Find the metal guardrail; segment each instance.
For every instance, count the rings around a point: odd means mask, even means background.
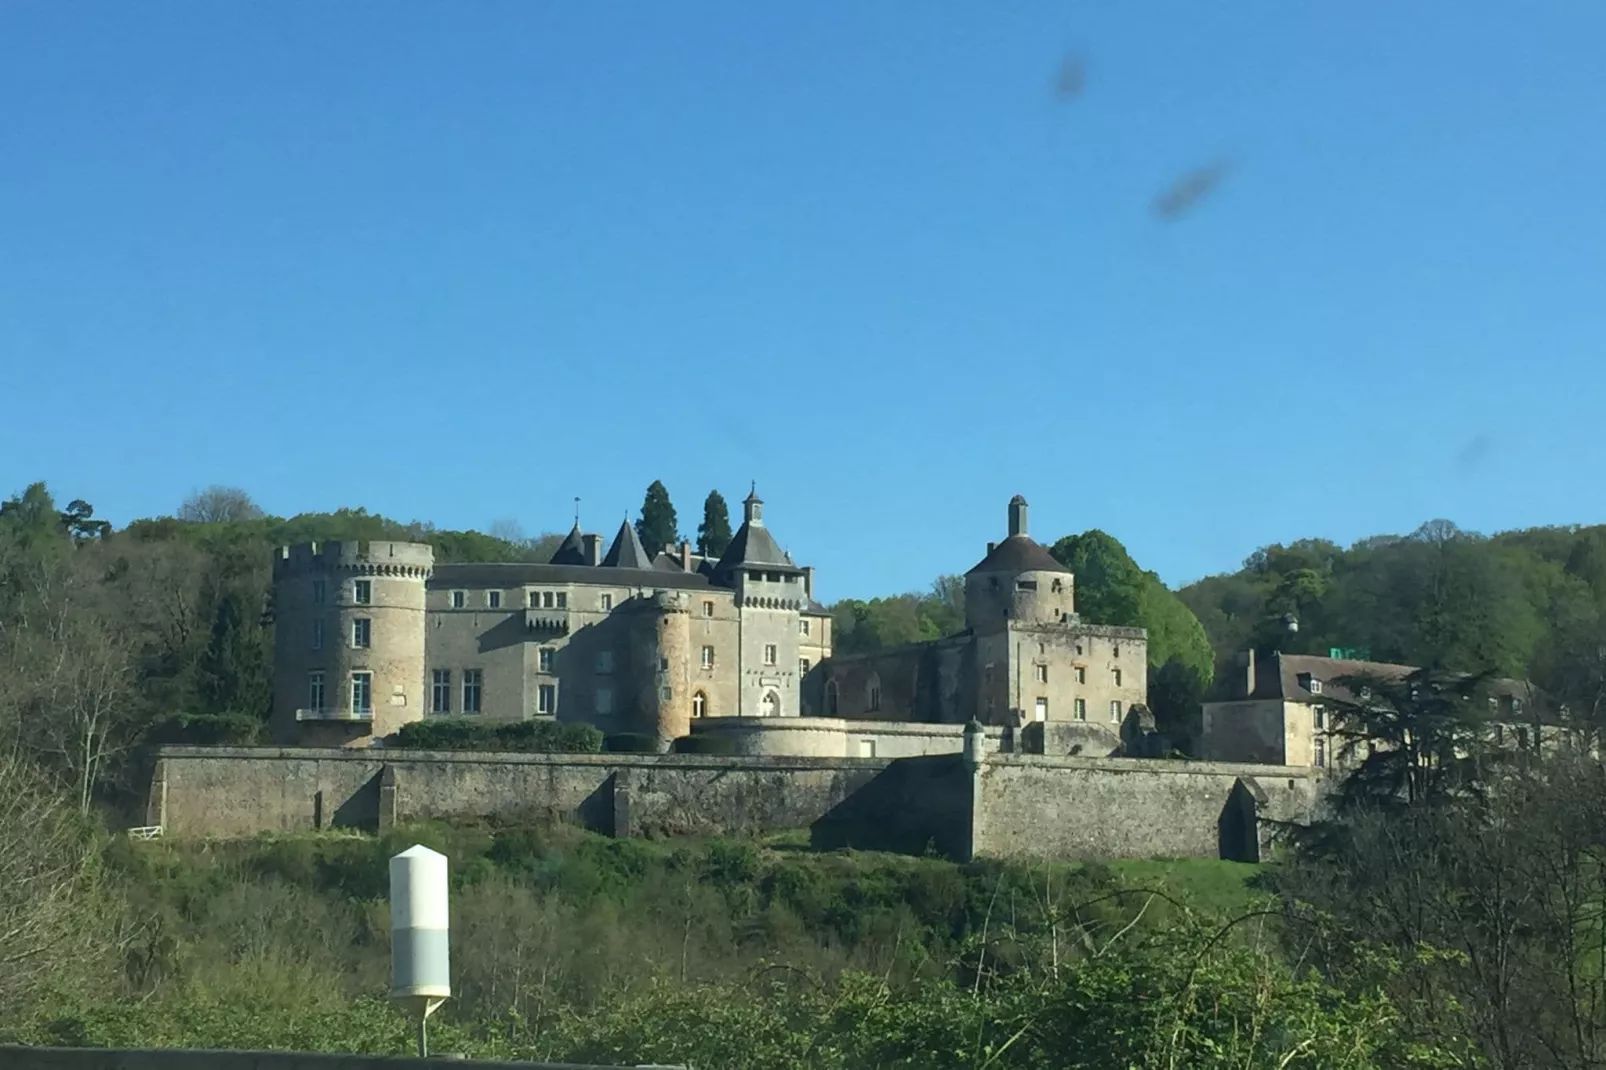
[[[363,710],[313,709],[296,709],[295,714],[296,721],[354,721],[365,722],[372,721],[374,717],[373,709]]]

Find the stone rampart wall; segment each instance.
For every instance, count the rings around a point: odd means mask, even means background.
[[[1321,782],[1308,769],[1123,758],[1058,757],[989,753],[975,770],[957,753],[892,759],[679,755],[545,755],[381,750],[169,747],[156,751],[146,822],[177,838],[234,837],[342,826],[381,830],[410,819],[558,818],[610,835],[752,834],[810,827],[817,847],[845,846],[919,852],[933,847],[952,856],[1064,858],[1261,857],[1268,821],[1303,820],[1318,802]]]

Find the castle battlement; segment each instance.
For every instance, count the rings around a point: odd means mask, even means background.
[[[334,573],[393,576],[428,580],[434,564],[434,550],[429,544],[384,540],[347,540],[343,541],[311,542],[281,546],[275,551],[273,565],[275,578],[279,579],[299,574]]]

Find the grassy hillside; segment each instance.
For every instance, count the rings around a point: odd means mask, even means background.
[[[1219,922],[1250,907],[1256,867],[1204,861],[1019,866],[846,852],[816,855],[785,834],[757,842],[611,840],[568,827],[453,827],[424,824],[381,837],[325,832],[213,844],[112,841],[101,854],[103,885],[120,910],[97,919],[115,952],[61,969],[39,997],[7,1018],[0,1036],[24,1041],[99,1045],[260,1047],[406,1052],[408,1025],[383,999],[388,979],[387,858],[416,841],[444,851],[452,862],[454,996],[433,1027],[441,1051],[584,1061],[690,1059],[698,1066],[982,1065],[1019,1029],[1027,1007],[1065,999],[1067,983],[1132,1027],[1127,987],[1163,985],[1196,952],[1209,955],[1232,991],[1291,982],[1251,937],[1205,947]],[[999,1066],[1049,1066],[1071,1040],[1047,1036],[1011,1047]],[[1064,1062],[1051,1065],[1126,1066],[1124,1062]],[[887,1018],[893,1006],[910,1008],[911,1018]]]

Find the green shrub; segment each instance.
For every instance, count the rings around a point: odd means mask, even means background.
[[[532,753],[598,753],[604,738],[599,730],[589,725],[539,720],[496,722],[464,717],[442,717],[412,722],[403,726],[393,738],[393,746],[406,749],[486,751],[512,751]]]
[[[617,733],[604,738],[604,750],[610,753],[656,753],[658,749],[658,741],[655,736],[643,733]]]
[[[673,749],[675,753],[714,755],[733,755],[737,753],[736,743],[728,738],[696,735],[681,737],[674,741]]]

